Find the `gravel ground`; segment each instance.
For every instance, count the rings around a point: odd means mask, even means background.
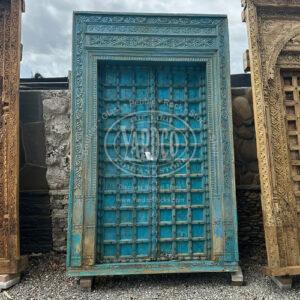
[[[98,279],[94,291],[91,292],[81,291],[76,278],[68,278],[65,274],[65,255],[50,254],[42,256],[30,258],[30,265],[27,272],[22,279],[20,284],[0,294],[0,299],[7,300],[14,299],[18,300],[27,299],[111,299],[133,300],[148,299],[249,299],[300,299],[300,279],[296,278],[295,287],[291,290],[281,290],[277,288],[269,278],[265,277],[261,274],[259,265],[254,265],[250,263],[242,265],[247,286],[239,287],[230,286],[230,276],[227,274],[198,274],[164,275],[116,277],[109,277]]]

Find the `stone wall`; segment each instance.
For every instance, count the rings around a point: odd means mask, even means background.
[[[235,160],[236,172],[237,198],[239,245],[241,258],[252,256],[254,260],[259,260],[261,261],[265,259],[265,246],[260,195],[259,174],[256,148],[255,129],[252,105],[252,93],[251,88],[232,88],[232,98],[233,120]]]
[[[264,257],[260,254],[264,251],[264,235],[263,233],[258,170],[256,154],[256,148],[254,124],[253,117],[251,88],[233,88],[232,95],[234,134],[236,167],[237,199],[239,226],[239,242],[242,258],[251,255],[259,257]],[[49,190],[49,199],[51,211],[53,249],[56,251],[66,251],[67,213],[69,169],[70,158],[69,154],[70,150],[70,100],[71,96],[69,91],[64,90],[62,91],[46,91],[40,92],[42,101],[43,111],[43,120],[45,128],[45,146],[46,158],[45,163],[47,167],[46,177]]]
[[[70,91],[66,90],[67,91],[47,91],[43,92],[42,100],[43,104],[43,114],[45,126],[46,140],[46,157],[47,171],[46,176],[49,188],[50,203],[51,207],[52,227],[53,249],[56,251],[66,251],[67,221],[68,193],[70,161],[70,102],[71,96]]]
[[[234,134],[235,161],[236,171],[236,182],[237,186],[248,187],[259,187],[259,176],[257,156],[256,146],[255,131],[252,104],[252,93],[251,88],[234,88],[232,91],[233,126]]]

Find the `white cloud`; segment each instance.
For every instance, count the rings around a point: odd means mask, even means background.
[[[204,1],[198,0],[87,0],[26,0],[26,11],[23,17],[23,43],[24,49],[21,70],[22,77],[29,77],[36,72],[40,72],[44,76],[66,76],[71,67],[71,46],[72,24],[72,11],[77,10],[97,11],[142,12],[155,12],[168,13],[172,12],[187,13],[212,14],[227,14],[229,19],[231,62],[231,69],[232,73],[239,73],[243,72],[242,63],[242,55],[247,46],[246,30],[245,26],[241,21],[241,0],[233,0],[229,1],[217,0]]]

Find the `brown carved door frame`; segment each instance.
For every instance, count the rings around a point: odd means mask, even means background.
[[[0,277],[0,283],[12,281],[15,275],[21,272],[26,264],[26,259],[20,256],[19,227],[19,85],[20,69],[21,49],[20,45],[21,27],[21,14],[24,9],[24,4],[22,0],[1,0],[0,5],[0,275],[5,275]]]

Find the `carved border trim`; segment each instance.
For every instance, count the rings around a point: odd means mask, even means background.
[[[19,85],[21,52],[20,47],[20,27],[22,7],[22,0],[9,0],[1,4],[0,9],[0,37],[1,41],[0,52],[0,62],[1,66],[0,73],[0,154],[1,158],[0,171],[0,273],[13,273],[20,272],[24,266],[18,263],[23,259],[20,256],[19,233]]]

